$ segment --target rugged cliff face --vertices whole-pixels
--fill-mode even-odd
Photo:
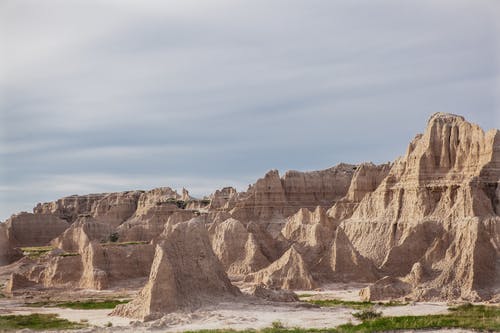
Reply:
[[[7,265],[16,260],[20,258],[22,254],[20,250],[16,250],[9,237],[7,233],[7,229],[4,223],[0,223],[0,266]]]
[[[269,265],[268,259],[264,256],[256,239],[255,234],[249,232],[240,221],[230,218],[222,222],[217,223],[213,226],[211,234],[211,241],[214,252],[219,259],[229,275],[238,276],[244,275],[258,270]]]
[[[5,230],[10,243],[15,246],[22,247],[43,246],[48,245],[51,240],[59,235],[66,230],[70,226],[67,222],[51,214],[42,214],[20,213],[10,217],[5,223]]]
[[[373,192],[366,194],[350,218],[342,222],[341,226],[356,249],[364,256],[372,260],[384,274],[395,277],[403,277],[408,274],[416,275],[411,270],[417,263],[420,278],[412,280],[411,287],[413,298],[449,298],[482,299],[490,297],[498,283],[499,235],[498,199],[500,144],[500,131],[493,130],[486,133],[476,125],[466,122],[463,117],[446,114],[435,114],[431,118],[423,135],[418,135],[409,146],[406,155],[396,161],[387,176]],[[379,290],[370,295],[377,294],[384,294]]]
[[[247,192],[239,195],[233,202],[235,206],[229,206],[231,214],[236,218],[244,220],[266,220],[287,217],[295,213],[301,208],[313,209],[317,206],[329,207],[346,194],[350,184],[356,166],[347,164],[340,164],[332,168],[319,171],[310,172],[288,171],[281,179],[277,170],[272,170],[250,187]]]
[[[357,208],[364,197],[368,194],[374,191],[387,176],[391,167],[390,163],[380,165],[376,165],[372,163],[361,163],[356,169],[349,187],[347,194],[342,199],[338,200],[334,206],[329,210],[328,214],[333,218],[337,220],[343,220],[349,218]]]

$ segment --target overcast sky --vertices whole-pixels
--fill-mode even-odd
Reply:
[[[0,0],[0,221],[21,210],[29,211],[38,202],[49,201],[68,195],[170,186],[179,189],[184,186],[199,197],[223,186],[234,185],[241,191],[270,169],[314,170],[330,167],[340,162],[389,161],[403,154],[409,141],[424,128],[429,115],[440,111],[460,114],[485,128],[500,128],[499,1],[399,1],[310,1],[187,1],[136,1]]]

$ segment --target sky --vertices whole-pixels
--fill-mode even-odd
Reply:
[[[243,190],[270,169],[316,170],[330,167],[338,163],[388,162],[403,154],[410,140],[424,130],[428,117],[436,112],[448,112],[462,115],[485,129],[500,128],[500,2],[495,0],[414,0],[319,1],[315,0],[166,1],[90,0],[0,0],[0,221],[19,211],[30,211],[36,203],[50,201],[67,195],[119,191],[169,186],[178,189],[185,187],[195,196],[204,196],[219,188],[231,185]]]

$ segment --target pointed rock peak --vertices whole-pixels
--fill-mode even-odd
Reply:
[[[193,199],[193,197],[191,197],[188,190],[184,188],[182,188],[182,195],[181,199],[184,201],[187,201]]]
[[[465,121],[465,118],[461,116],[453,114],[440,112],[437,112],[432,115],[429,119],[428,124],[430,124],[437,121],[442,122],[449,122],[447,123],[456,122],[461,122]]]
[[[265,174],[264,178],[280,178],[279,171],[276,169],[274,169],[269,171]]]
[[[316,285],[301,255],[295,246],[293,244],[280,258],[267,267],[253,274],[248,275],[245,279],[246,282],[252,282],[258,284],[262,284],[270,288],[295,289],[313,289]]]

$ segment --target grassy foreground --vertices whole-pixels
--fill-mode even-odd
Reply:
[[[243,331],[227,330],[211,330],[189,331],[189,333],[230,333],[234,332],[257,333],[304,333],[308,332],[335,333],[360,333],[379,332],[408,329],[429,329],[452,328],[459,328],[500,332],[500,307],[496,306],[470,305],[463,305],[455,308],[450,308],[451,313],[442,315],[414,316],[386,317],[382,317],[366,320],[357,325],[349,324],[342,325],[331,329],[315,329],[287,328],[277,327],[280,325],[273,325],[274,327],[258,330],[247,330]]]
[[[57,314],[32,314],[28,315],[14,315],[0,316],[0,331],[9,330],[16,330],[27,329],[38,330],[71,329],[83,328],[87,326],[80,323],[71,322],[65,319],[58,318]]]
[[[74,309],[92,310],[105,309],[114,309],[117,305],[122,304],[128,303],[130,301],[128,300],[89,300],[87,301],[63,302],[59,303],[49,302],[45,302],[27,303],[26,306],[33,307],[54,307]]]

